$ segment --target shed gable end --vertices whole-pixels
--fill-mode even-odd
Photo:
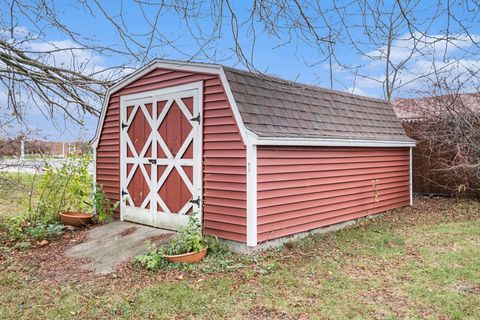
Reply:
[[[102,185],[109,199],[114,202],[119,201],[121,189],[120,182],[120,96],[134,94],[176,86],[195,82],[203,81],[203,166],[203,222],[205,232],[227,239],[246,242],[246,200],[244,195],[246,191],[246,148],[238,127],[219,75],[186,71],[173,70],[165,68],[156,68],[112,94],[106,105],[104,121],[99,129],[98,144],[96,150],[96,180],[98,184]]]

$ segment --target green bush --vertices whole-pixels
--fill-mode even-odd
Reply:
[[[38,223],[38,224],[26,228],[25,231],[28,236],[32,239],[39,241],[44,240],[49,240],[58,236],[62,234],[64,229],[63,225],[53,223],[49,224]]]
[[[148,243],[148,249],[146,254],[136,256],[134,259],[134,263],[139,265],[146,269],[151,270],[164,269],[170,262],[163,257],[164,253],[158,247],[151,243]]]
[[[142,267],[149,270],[170,269],[194,269],[198,268],[198,265],[188,265],[180,263],[173,263],[163,257],[166,254],[171,254],[172,251],[166,250],[171,245],[163,245],[158,247],[151,243],[148,243],[148,248],[147,253],[134,257],[134,264],[140,265]],[[204,268],[199,267],[200,270],[205,272],[222,270],[233,263],[234,254],[229,251],[216,237],[209,236],[205,236],[204,240],[209,249],[207,258],[205,260],[213,261],[214,263],[208,263]]]
[[[80,157],[72,154],[68,156],[61,166],[56,167],[47,162],[43,177],[39,187],[40,193],[39,201],[37,207],[34,212],[35,220],[39,220],[45,223],[58,221],[60,213],[66,211],[77,211],[84,212],[90,209],[90,205],[88,199],[91,192],[92,182],[92,177],[88,172],[88,166],[92,160],[90,156],[86,156]]]
[[[17,215],[11,215],[3,217],[0,226],[3,233],[3,237],[2,235],[3,240],[12,242],[19,241],[23,241],[27,239],[27,236],[24,231],[25,227],[27,224],[25,215],[19,214]]]

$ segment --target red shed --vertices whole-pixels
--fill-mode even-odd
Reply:
[[[411,148],[416,143],[407,137],[390,104],[386,101],[292,82],[277,78],[234,69],[219,65],[156,60],[130,75],[108,90],[94,142],[97,184],[102,185],[111,201],[123,200],[119,212],[120,219],[174,230],[186,224],[189,213],[199,212],[205,233],[252,246],[266,241],[296,234],[412,204],[411,177]]]

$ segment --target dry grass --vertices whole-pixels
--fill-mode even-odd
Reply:
[[[222,318],[245,319],[353,319],[397,319],[404,318],[449,319],[480,319],[480,203],[465,200],[417,198],[415,207],[397,210],[377,219],[364,221],[352,227],[331,234],[314,236],[287,245],[281,250],[267,252],[253,259],[238,258],[224,263],[232,265],[227,271],[206,273],[200,271],[202,266],[189,271],[169,270],[151,272],[127,265],[113,275],[98,277],[88,274],[74,275],[74,262],[64,261],[61,253],[70,242],[81,241],[81,234],[55,242],[46,247],[25,252],[5,252],[0,267],[0,318],[113,318],[154,318],[177,319],[190,318],[209,319]]]

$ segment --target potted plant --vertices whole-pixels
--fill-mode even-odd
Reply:
[[[86,213],[75,211],[66,211],[60,213],[60,220],[62,224],[71,226],[78,227],[84,226],[89,224],[92,223],[93,216],[94,215],[90,213]]]
[[[95,189],[90,195],[93,203],[83,202],[89,204],[92,208],[95,214],[81,212],[69,211],[60,213],[61,222],[64,224],[77,227],[83,226],[91,223],[95,215],[96,221],[101,222],[110,222],[116,209],[117,209],[120,203],[117,201],[113,206],[100,185],[96,185]]]
[[[202,260],[206,255],[208,248],[207,242],[202,233],[201,225],[197,214],[193,213],[189,218],[188,225],[180,229],[178,233],[169,244],[162,246],[163,257],[168,260],[175,263],[196,263]]]

